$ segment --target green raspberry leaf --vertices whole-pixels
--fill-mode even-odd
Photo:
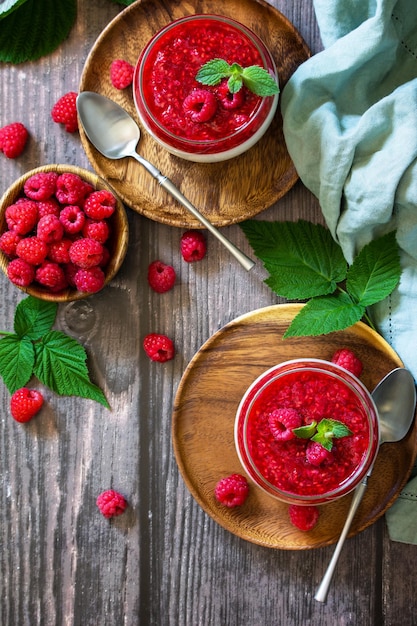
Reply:
[[[35,60],[52,52],[66,39],[75,22],[77,11],[77,0],[27,0],[0,21],[0,61],[14,63],[20,63]]]
[[[0,340],[0,374],[7,388],[11,394],[18,389],[26,385],[32,375],[35,358],[35,354],[32,342],[28,339],[22,339],[17,335],[10,335]]]
[[[242,74],[242,79],[245,86],[251,91],[257,95],[264,97],[274,95],[280,92],[279,87],[275,79],[264,68],[254,65],[243,69]]]
[[[196,76],[196,80],[201,83],[205,85],[213,86],[219,84],[223,78],[231,76],[231,67],[225,60],[216,58],[209,61],[202,66],[198,72]]]
[[[26,337],[36,341],[52,328],[55,321],[58,305],[53,302],[44,301],[34,297],[28,296],[17,305],[15,313],[14,324],[15,333],[21,338]]]
[[[3,0],[1,1],[0,2],[0,18],[1,20],[4,16],[5,17],[15,10],[27,0]]]
[[[366,308],[353,302],[345,292],[333,295],[314,298],[308,301],[294,318],[284,335],[284,337],[316,336],[344,329],[360,321],[365,312]]]
[[[317,423],[318,422],[314,421],[309,424],[299,427],[292,429],[292,431],[296,436],[296,437],[304,439],[311,439],[316,432],[317,430]]]
[[[35,349],[36,361],[34,371],[39,380],[59,395],[75,395],[94,400],[109,408],[109,404],[102,391],[90,381],[86,363],[87,357],[84,347],[71,337],[59,331],[51,331],[43,337],[42,342],[36,344]]]
[[[372,241],[364,247],[355,259],[348,271],[347,277],[346,288],[350,295],[362,306],[367,307],[380,301],[389,295],[397,285],[400,279],[401,271],[399,248],[396,239],[396,232],[392,231],[386,235]]]
[[[340,438],[351,435],[354,433],[343,423],[337,420],[329,419],[323,419],[317,426],[317,433],[310,439],[316,442],[323,446],[327,450],[331,451],[333,444],[333,438]]]
[[[344,258],[341,247],[334,241],[329,230],[320,225],[315,225],[302,219],[296,222],[270,222],[254,220],[242,222],[240,225],[255,253],[263,262],[270,275],[265,282],[277,294],[288,299],[302,300],[312,297],[333,293],[336,289],[337,283],[345,279],[347,271],[347,264]]]

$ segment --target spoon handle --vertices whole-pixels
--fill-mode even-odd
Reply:
[[[371,472],[368,473],[357,487],[354,493],[348,514],[342,531],[333,554],[321,583],[314,597],[318,602],[325,602],[330,585],[340,554],[354,517],[365,492],[367,487],[368,478]]]
[[[141,163],[154,178],[158,181],[161,186],[181,204],[223,244],[226,248],[239,262],[247,271],[251,270],[254,266],[255,262],[240,250],[228,239],[208,220],[204,217],[192,203],[188,200],[172,182],[172,181],[161,173],[157,168],[135,152],[131,155]]]

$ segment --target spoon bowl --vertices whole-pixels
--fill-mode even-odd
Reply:
[[[85,91],[79,94],[76,101],[78,114],[86,135],[93,145],[106,157],[114,160],[131,157],[138,161],[159,183],[170,194],[211,232],[241,264],[248,271],[254,267],[255,263],[231,242],[199,212],[175,186],[175,185],[152,164],[135,151],[140,138],[140,129],[135,121],[126,110],[110,99],[95,92]]]

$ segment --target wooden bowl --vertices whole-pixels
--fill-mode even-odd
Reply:
[[[25,182],[33,175],[42,172],[54,172],[61,174],[68,172],[79,176],[96,190],[106,189],[116,197],[117,202],[115,211],[108,221],[111,229],[111,233],[106,245],[110,253],[109,262],[103,270],[105,274],[104,287],[112,280],[120,268],[127,252],[128,240],[128,222],[124,206],[111,187],[101,178],[97,174],[79,167],[65,164],[51,164],[36,168],[24,174],[9,187],[0,200],[0,235],[4,233],[7,229],[5,214],[7,207],[14,203],[22,196]],[[85,298],[92,294],[85,292],[81,292],[74,288],[70,287],[58,293],[54,293],[36,283],[32,283],[29,287],[17,287],[29,295],[45,300],[57,302],[67,302]],[[10,259],[0,250],[0,266],[6,275]]]

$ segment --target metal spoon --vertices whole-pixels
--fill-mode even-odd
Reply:
[[[388,373],[378,384],[372,392],[372,396],[378,411],[380,431],[379,445],[389,442],[397,442],[404,438],[408,431],[414,418],[416,399],[416,391],[413,377],[407,369],[397,368]],[[325,602],[334,571],[345,540],[356,512],[366,490],[368,479],[373,469],[373,463],[367,474],[355,490],[349,511],[343,529],[328,567],[315,596],[316,601]]]
[[[135,151],[140,138],[140,128],[126,110],[113,101],[95,92],[85,91],[79,94],[76,101],[78,114],[86,134],[95,147],[106,157],[112,159],[119,159],[130,156],[137,160],[159,183],[159,184],[179,202],[217,238],[241,264],[248,271],[255,265],[254,261],[248,257],[233,244],[194,207],[166,176],[165,176],[153,165]]]

